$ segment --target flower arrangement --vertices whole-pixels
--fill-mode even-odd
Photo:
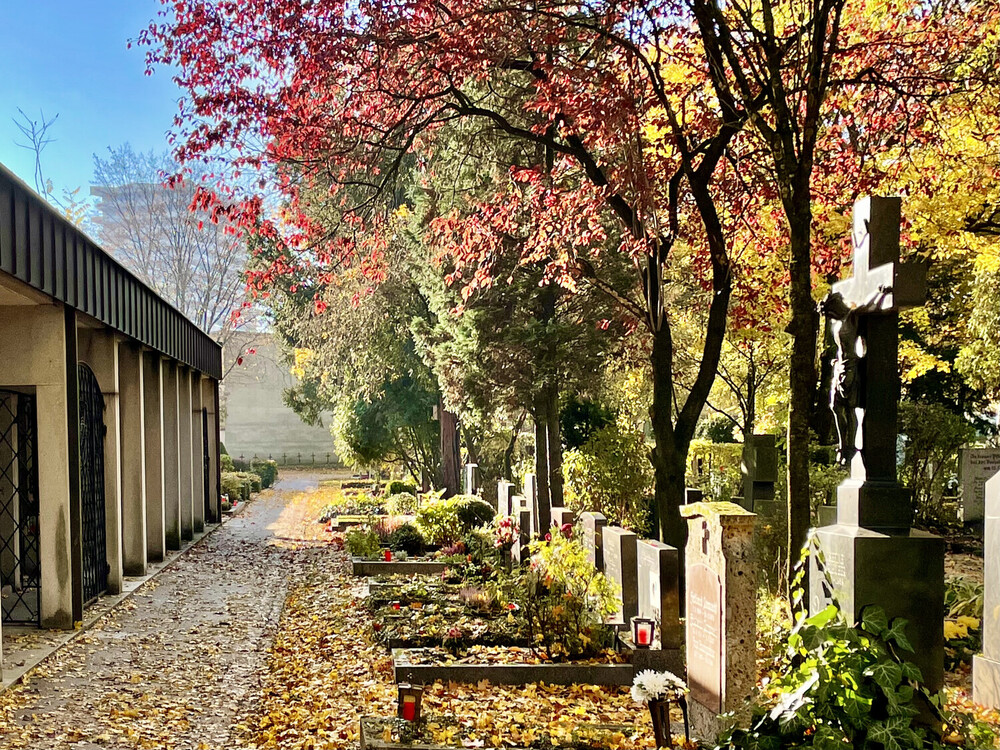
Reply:
[[[669,671],[661,672],[650,670],[640,671],[635,677],[631,689],[631,696],[638,703],[648,703],[652,701],[665,699],[676,700],[684,696],[688,691],[687,685],[678,677]]]
[[[498,549],[508,549],[513,546],[520,533],[520,528],[513,516],[503,516],[495,523],[495,547]]]

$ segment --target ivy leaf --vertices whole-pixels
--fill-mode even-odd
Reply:
[[[904,738],[910,738],[912,734],[910,730],[910,717],[898,716],[873,723],[869,729],[868,738],[871,742],[879,743],[887,750],[904,750],[904,745],[900,742]]]
[[[876,664],[866,670],[865,674],[871,678],[880,687],[887,693],[895,693],[897,687],[902,680],[903,676],[903,672],[901,666],[894,662],[884,661]]]
[[[919,683],[922,682],[922,674],[920,669],[914,664],[910,662],[903,662],[900,666],[904,677],[908,680]]]
[[[888,628],[888,620],[884,611],[879,607],[870,606],[865,608],[862,613],[862,626],[868,632],[877,635],[883,634]]]
[[[904,618],[895,618],[892,623],[891,627],[886,632],[884,637],[887,642],[893,642],[901,648],[912,653],[914,649],[905,632],[905,628],[908,623]]]

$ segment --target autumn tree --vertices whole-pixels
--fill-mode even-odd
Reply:
[[[255,280],[262,288],[307,251],[314,267],[328,272],[360,262],[377,282],[385,243],[386,195],[394,192],[400,165],[419,148],[428,170],[436,160],[435,134],[446,122],[486,122],[505,136],[540,150],[542,155],[507,165],[509,178],[460,223],[436,228],[467,294],[493,281],[496,259],[514,251],[523,263],[544,263],[546,279],[571,291],[586,282],[607,293],[649,338],[653,391],[650,415],[655,441],[652,456],[663,537],[679,546],[685,536],[678,509],[683,500],[686,452],[714,380],[725,331],[733,278],[726,231],[716,203],[728,149],[763,96],[744,102],[706,84],[709,64],[687,4],[530,3],[475,0],[448,7],[422,1],[404,4],[260,0],[242,4],[167,2],[166,20],[146,30],[150,66],[178,65],[178,83],[189,92],[178,119],[181,160],[200,159],[221,148],[234,168],[295,164],[280,174],[290,205],[287,214],[299,231],[285,233],[261,218],[262,200],[250,196],[237,220],[289,245],[285,257]],[[708,310],[698,371],[685,392],[673,379],[672,303],[665,284],[677,244],[697,248]],[[337,231],[312,225],[297,207],[298,192],[321,177],[331,185],[330,201],[351,203]],[[593,261],[613,223],[617,240],[612,250],[633,262],[634,276],[627,289],[608,284]],[[528,216],[527,239],[512,249],[507,244],[507,228],[515,215]],[[266,149],[253,148],[263,135]]]

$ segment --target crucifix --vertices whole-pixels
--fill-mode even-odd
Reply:
[[[926,265],[922,263],[901,263],[899,259],[900,198],[867,197],[856,201],[853,212],[853,275],[835,284],[820,308],[831,320],[838,349],[830,398],[840,439],[840,460],[851,467],[851,486],[887,490],[897,488],[896,461],[897,414],[900,389],[898,366],[898,311],[923,304],[926,294]],[[890,525],[907,525],[899,515]]]

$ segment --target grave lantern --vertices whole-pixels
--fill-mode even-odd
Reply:
[[[423,686],[413,686],[408,683],[400,683],[398,686],[398,717],[407,721],[416,722],[420,720],[421,702],[423,690]]]
[[[387,563],[392,561],[392,554],[391,550],[387,548],[383,551],[384,559]]]
[[[653,642],[654,632],[654,620],[643,617],[631,617],[631,626],[633,642],[637,648],[650,648]]]

